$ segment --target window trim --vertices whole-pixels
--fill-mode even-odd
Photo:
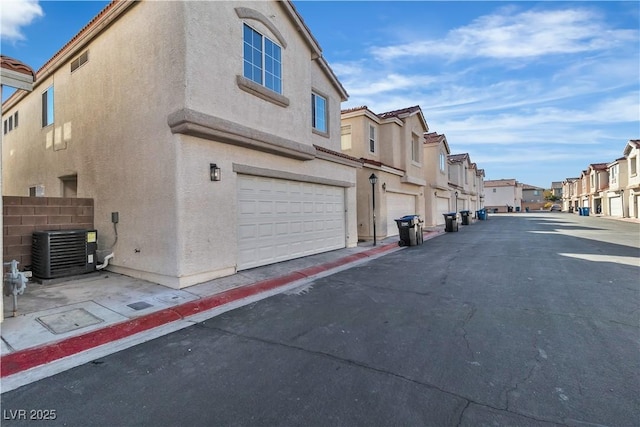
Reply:
[[[44,128],[53,125],[55,121],[55,115],[54,104],[55,100],[54,91],[54,86],[52,85],[42,92],[42,128]],[[51,116],[49,119],[49,110],[51,112]]]
[[[242,45],[243,49],[242,54],[243,61],[242,72],[242,76],[248,80],[269,90],[277,94],[282,95],[284,89],[282,71],[282,55],[283,47],[279,44],[247,23],[243,21],[242,41],[243,39]],[[248,63],[252,67],[256,67],[256,65],[248,59],[245,53],[246,45],[249,45],[251,49],[255,49],[252,44],[248,43],[245,37],[245,30],[248,29],[261,37],[260,56],[260,82],[257,81],[245,74],[245,67]],[[267,70],[266,61],[269,56],[267,52],[267,41],[269,42],[278,48],[279,58],[278,76],[272,73]],[[278,79],[278,90],[273,89],[267,85],[267,74],[271,74]]]
[[[421,166],[422,162],[421,155],[420,157],[421,151],[420,152],[421,145],[420,140],[420,136],[413,131],[411,141],[411,160],[413,164],[417,166]]]
[[[351,124],[344,124],[346,125],[341,125],[341,150],[345,151],[347,150],[351,150],[353,146],[352,137],[352,128]],[[346,147],[343,141],[343,137],[347,137],[348,135],[348,148]]]
[[[328,97],[313,89],[311,94],[312,104],[312,129],[313,133],[324,136],[329,136],[329,101]],[[316,99],[320,99],[324,101],[324,113],[323,115],[324,129],[316,127],[317,123],[316,116],[317,118],[316,109]]]
[[[376,134],[376,127],[371,124],[369,124],[369,153],[375,154],[376,152],[377,147]]]

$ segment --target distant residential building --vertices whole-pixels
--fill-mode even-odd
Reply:
[[[563,182],[559,181],[555,181],[557,182],[552,182],[551,189],[551,194],[559,200],[561,200],[563,195]]]
[[[522,184],[515,179],[501,179],[497,180],[484,180],[485,198],[484,204],[489,211],[500,212],[520,211],[522,205]]]
[[[526,184],[522,184],[522,209],[527,210],[539,210],[543,209],[546,202],[545,200],[544,193],[545,192],[544,188],[534,186]]]

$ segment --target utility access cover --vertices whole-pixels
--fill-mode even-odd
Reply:
[[[103,319],[98,318],[82,308],[79,308],[63,312],[39,317],[36,319],[50,331],[55,334],[61,334],[103,322]]]

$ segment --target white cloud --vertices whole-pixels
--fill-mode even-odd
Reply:
[[[505,8],[499,13],[480,17],[467,26],[451,30],[442,40],[422,40],[404,44],[373,48],[371,53],[380,60],[387,61],[405,57],[441,56],[452,60],[459,59],[482,58],[505,59],[532,58],[555,54],[566,54],[590,52],[611,48],[622,42],[637,40],[638,30],[610,29],[598,14],[586,9],[574,9],[537,11],[533,10],[518,13],[512,8]]]
[[[0,35],[2,39],[13,41],[24,40],[24,36],[22,33],[22,27],[28,26],[36,18],[45,16],[37,0],[2,0],[0,19]]]

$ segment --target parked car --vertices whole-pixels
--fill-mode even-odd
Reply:
[[[553,204],[550,209],[551,212],[558,211],[556,212],[560,212],[562,210],[560,205],[556,204]]]

